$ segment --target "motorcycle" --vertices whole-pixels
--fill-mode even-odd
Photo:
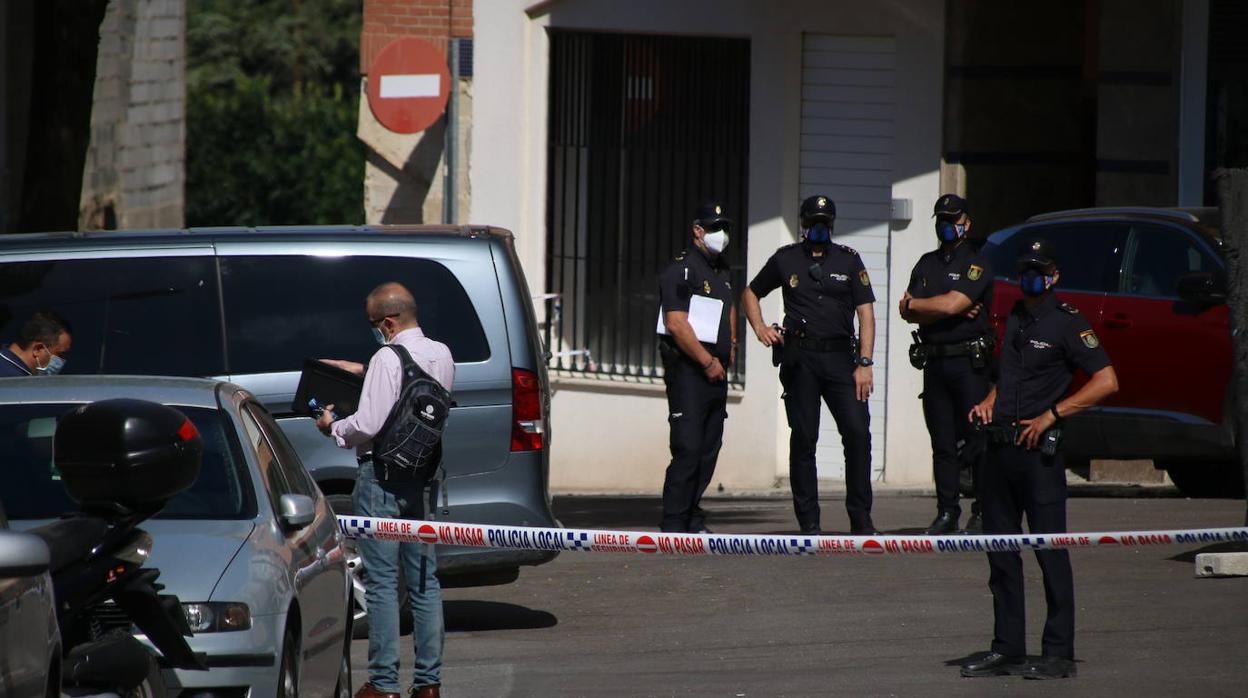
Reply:
[[[48,545],[58,624],[62,638],[62,694],[70,696],[117,696],[121,698],[163,696],[165,692],[160,667],[207,670],[203,656],[193,652],[185,639],[192,634],[177,596],[160,593],[159,570],[141,567],[150,554],[153,538],[138,525],[159,511],[174,495],[191,486],[199,475],[202,442],[193,423],[178,410],[146,401],[122,399],[86,403],[60,418],[54,438],[53,461],[70,496],[79,504],[79,512],[31,531]],[[161,654],[160,662],[132,633],[141,632]],[[99,617],[120,615],[123,622],[104,627]]]

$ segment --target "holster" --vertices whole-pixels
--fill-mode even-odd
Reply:
[[[909,349],[909,360],[912,366],[919,370],[923,370],[928,362],[929,355],[927,345],[923,344],[917,331],[912,332],[913,343]]]

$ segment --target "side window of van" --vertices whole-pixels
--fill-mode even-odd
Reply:
[[[217,277],[213,256],[65,260],[0,264],[0,341],[12,342],[29,313],[45,308],[62,314],[72,325],[73,342],[64,373],[69,374],[127,374],[208,376],[224,374]]]
[[[365,256],[329,258],[298,255],[220,257],[230,374],[244,374],[299,371],[307,358],[337,358],[366,362],[378,349],[365,316],[365,298],[377,284],[393,280],[405,284],[416,298],[419,323],[426,335],[447,345],[457,363],[479,362],[489,359],[490,348],[473,303],[453,273],[437,261],[419,259]]]

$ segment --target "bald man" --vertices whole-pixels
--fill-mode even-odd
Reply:
[[[395,468],[378,472],[371,459],[372,442],[381,431],[399,398],[402,384],[402,363],[396,352],[384,345],[401,345],[421,369],[450,392],[454,381],[454,361],[447,346],[426,337],[417,322],[417,305],[411,293],[400,284],[392,282],[376,287],[366,299],[366,316],[375,338],[383,347],[372,356],[367,368],[357,363],[339,360],[326,362],[365,376],[358,412],[344,419],[334,421],[331,404],[317,421],[318,428],[343,448],[355,448],[360,465],[352,499],[355,514],[378,518],[425,519],[425,490],[429,482]],[[441,590],[436,575],[436,554],[430,544],[360,539],[356,543],[368,574],[366,601],[369,612],[369,681],[356,692],[357,698],[399,698],[399,567],[403,566],[414,621],[415,651],[414,677],[408,694],[415,698],[437,698],[439,694],[444,631]]]

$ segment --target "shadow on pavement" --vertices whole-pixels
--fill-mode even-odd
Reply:
[[[648,530],[658,530],[661,517],[661,500],[657,497],[569,496],[555,498],[553,504],[554,513],[565,527],[598,529],[637,528]],[[774,520],[774,513],[762,510],[717,509],[713,503],[703,503],[708,513],[707,524],[713,530],[719,525],[748,525]]]
[[[486,601],[460,600],[447,600],[443,605],[445,628],[447,632],[462,632],[504,630],[523,630],[555,627],[559,620],[551,613],[509,603]]]

